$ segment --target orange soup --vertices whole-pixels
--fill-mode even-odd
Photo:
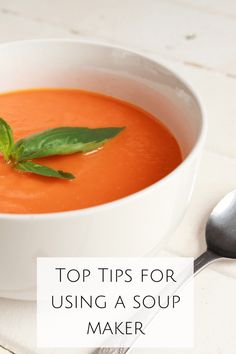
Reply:
[[[139,191],[164,177],[180,164],[181,160],[180,149],[177,142],[173,136],[161,122],[146,112],[128,103],[99,94],[79,90],[67,89],[41,89],[39,90],[28,90],[12,92],[0,95],[0,116],[8,122],[13,130],[15,140],[25,137],[33,133],[56,127],[67,126],[81,126],[93,128],[106,127],[127,127],[119,135],[109,141],[98,151],[86,154],[76,153],[71,155],[42,158],[36,161],[56,169],[72,172],[77,178],[69,181],[35,175],[16,171],[0,157],[0,213],[45,213],[65,211],[85,208],[113,201]]]

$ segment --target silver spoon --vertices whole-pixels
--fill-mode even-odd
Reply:
[[[215,207],[212,211],[208,219],[206,226],[205,239],[206,237],[207,250],[194,261],[194,275],[195,275],[209,264],[217,260],[229,258],[230,259],[236,259],[236,189],[235,189],[224,197]],[[126,354],[132,348],[110,348],[102,347],[96,349],[92,354]]]

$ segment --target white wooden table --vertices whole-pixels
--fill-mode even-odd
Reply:
[[[199,93],[206,108],[209,125],[209,130],[205,149],[191,205],[182,223],[170,240],[167,250],[179,255],[197,256],[204,248],[203,226],[209,212],[216,202],[227,192],[236,187],[236,0],[39,0],[0,0],[0,41],[8,41],[33,38],[58,37],[87,38],[128,47],[165,62],[185,77]],[[234,354],[236,346],[236,303],[236,263],[223,262],[209,267],[196,278],[195,348],[191,349],[173,349],[149,350],[149,354]],[[34,354],[38,353],[51,354],[65,354],[65,350],[41,351],[36,349],[34,344],[35,318],[35,305],[31,303],[22,303],[0,300],[0,343],[16,354]],[[67,350],[66,354],[82,354],[79,350]],[[133,354],[141,354],[144,350],[133,350]],[[6,350],[0,349],[1,354]]]

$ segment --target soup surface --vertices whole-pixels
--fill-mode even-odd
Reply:
[[[73,173],[77,179],[70,181],[62,180],[25,173],[18,172],[4,162],[0,155],[0,213],[46,213],[72,210],[90,207],[119,199],[142,189],[161,179],[173,170],[182,160],[179,146],[172,134],[156,119],[144,111],[125,102],[99,94],[79,90],[67,89],[41,89],[39,90],[28,90],[12,92],[0,95],[0,116],[6,120],[11,126],[16,140],[36,132],[51,128],[63,126],[86,126],[92,128],[116,126],[126,126],[125,130],[108,142],[98,151],[87,154],[76,153],[72,155],[49,157],[36,160],[45,165]]]

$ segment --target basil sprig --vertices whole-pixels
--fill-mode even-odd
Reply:
[[[10,161],[15,168],[19,170],[44,176],[70,180],[76,178],[73,174],[59,170],[55,170],[49,167],[32,162],[31,160],[35,158],[40,158],[57,155],[65,155],[80,152],[89,152],[97,149],[106,143],[110,139],[119,134],[125,127],[117,127],[99,128],[93,129],[85,127],[62,127],[51,129],[49,129],[39,133],[33,134],[14,143],[12,131],[11,127],[0,117],[0,153],[2,153],[6,161]]]

